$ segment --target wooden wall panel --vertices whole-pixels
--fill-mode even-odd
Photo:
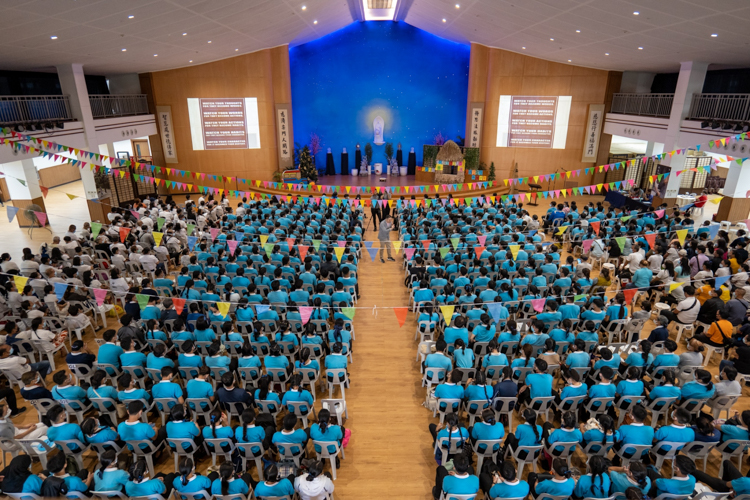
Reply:
[[[498,178],[509,176],[514,164],[518,163],[518,175],[522,177],[537,175],[558,171],[567,171],[594,166],[594,164],[581,162],[588,105],[611,102],[611,89],[614,84],[610,72],[552,62],[478,44],[472,44],[471,49],[468,98],[467,103],[481,101],[484,95],[485,107],[482,135],[481,160],[488,165],[494,160]],[[572,96],[572,102],[565,150],[521,148],[496,148],[498,110],[500,95],[513,95]],[[561,189],[564,183],[561,179],[549,187]],[[591,179],[580,178],[580,184],[589,184]],[[485,82],[483,90],[479,84],[480,80]],[[608,150],[610,144],[601,144]]]
[[[42,169],[39,169],[39,174],[41,185],[48,188],[54,187],[69,183],[81,179],[80,169],[68,163],[64,164]]]
[[[275,108],[275,103],[291,103],[291,85],[287,45],[210,63],[141,75],[141,82],[144,92],[150,93],[149,106],[171,105],[175,141],[179,163],[168,165],[177,169],[263,180],[270,180],[278,165]],[[255,97],[258,101],[261,148],[252,150],[193,151],[187,107],[187,98],[218,98],[223,97]],[[208,179],[199,181],[200,185],[223,187],[218,183],[211,183]],[[155,146],[152,152],[157,165],[160,153]],[[160,139],[152,137],[151,144],[157,143],[160,150]]]
[[[36,205],[40,207],[42,212],[46,212],[46,208],[43,197],[32,199],[13,199],[11,202],[13,206],[20,209],[16,215],[15,220],[20,227],[31,227],[32,221],[25,214],[24,209],[32,205]],[[34,226],[38,228],[38,225],[34,224]],[[48,221],[46,225],[50,225]]]

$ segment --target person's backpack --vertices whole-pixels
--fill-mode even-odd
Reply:
[[[68,493],[67,487],[65,484],[64,479],[54,476],[49,476],[43,481],[40,492],[42,497],[54,498],[64,496]]]

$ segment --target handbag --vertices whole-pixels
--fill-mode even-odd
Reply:
[[[434,412],[437,408],[437,399],[434,394],[434,388],[427,393],[426,399],[423,405],[429,410]]]

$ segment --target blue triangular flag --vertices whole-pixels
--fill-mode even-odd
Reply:
[[[493,303],[495,302],[487,304],[489,314],[493,319],[494,323],[498,323],[500,316],[502,305],[501,303]]]
[[[715,289],[719,290],[722,284],[726,283],[730,278],[732,276],[721,276],[715,278]]]
[[[264,305],[258,304],[255,306],[256,312],[256,313],[258,316],[263,313],[271,309],[269,305]]]
[[[8,205],[6,208],[9,222],[13,222],[12,221],[17,213],[20,209],[20,208]]]
[[[192,250],[197,241],[197,237],[193,236],[188,236],[188,247],[191,251]]]
[[[239,231],[235,231],[235,238],[238,242],[242,242],[242,241],[244,237],[244,232]]]
[[[368,253],[369,253],[372,260],[373,261],[375,261],[375,259],[379,250],[378,248],[367,248]]]
[[[718,223],[711,223],[709,227],[709,241],[713,241],[716,237],[717,236],[720,229],[720,224]]]
[[[537,232],[537,230],[530,230],[528,235],[533,237]]]
[[[63,283],[55,282],[54,285],[54,290],[55,294],[58,298],[58,302],[62,301],[63,299],[64,294],[68,286],[68,284],[67,283]]]
[[[367,249],[369,249],[373,247],[374,241],[364,241],[364,244]]]

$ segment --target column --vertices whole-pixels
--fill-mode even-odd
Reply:
[[[750,213],[750,199],[747,198],[747,194],[750,189],[750,160],[745,160],[741,166],[734,162],[731,163],[723,191],[725,196],[720,202],[719,208],[717,212],[716,220],[720,221],[741,222],[748,218]]]
[[[63,94],[68,95],[72,115],[82,124],[86,145],[85,149],[89,151],[98,151],[98,142],[96,137],[95,124],[93,117],[83,69],[81,64],[74,63],[57,66],[58,76]],[[95,173],[85,166],[80,172],[92,221],[101,220],[101,208],[96,201],[90,201],[98,198],[94,175]],[[91,159],[84,159],[88,164]]]
[[[703,86],[708,65],[707,63],[691,61],[682,63],[675,92],[664,145],[665,151],[671,151],[685,146],[680,143],[680,128],[682,121],[687,118],[694,93],[701,93]],[[664,202],[672,206],[678,194],[681,178],[676,173],[685,168],[685,153],[664,158],[661,163],[672,167],[669,175],[665,198],[658,203]]]
[[[36,205],[40,207],[42,212],[46,212],[46,209],[43,196],[39,186],[37,171],[32,158],[7,163],[2,167],[6,176],[6,182],[11,200],[7,202],[20,209],[16,215],[14,221],[21,227],[31,227],[32,221],[24,215],[24,210],[32,205]]]

